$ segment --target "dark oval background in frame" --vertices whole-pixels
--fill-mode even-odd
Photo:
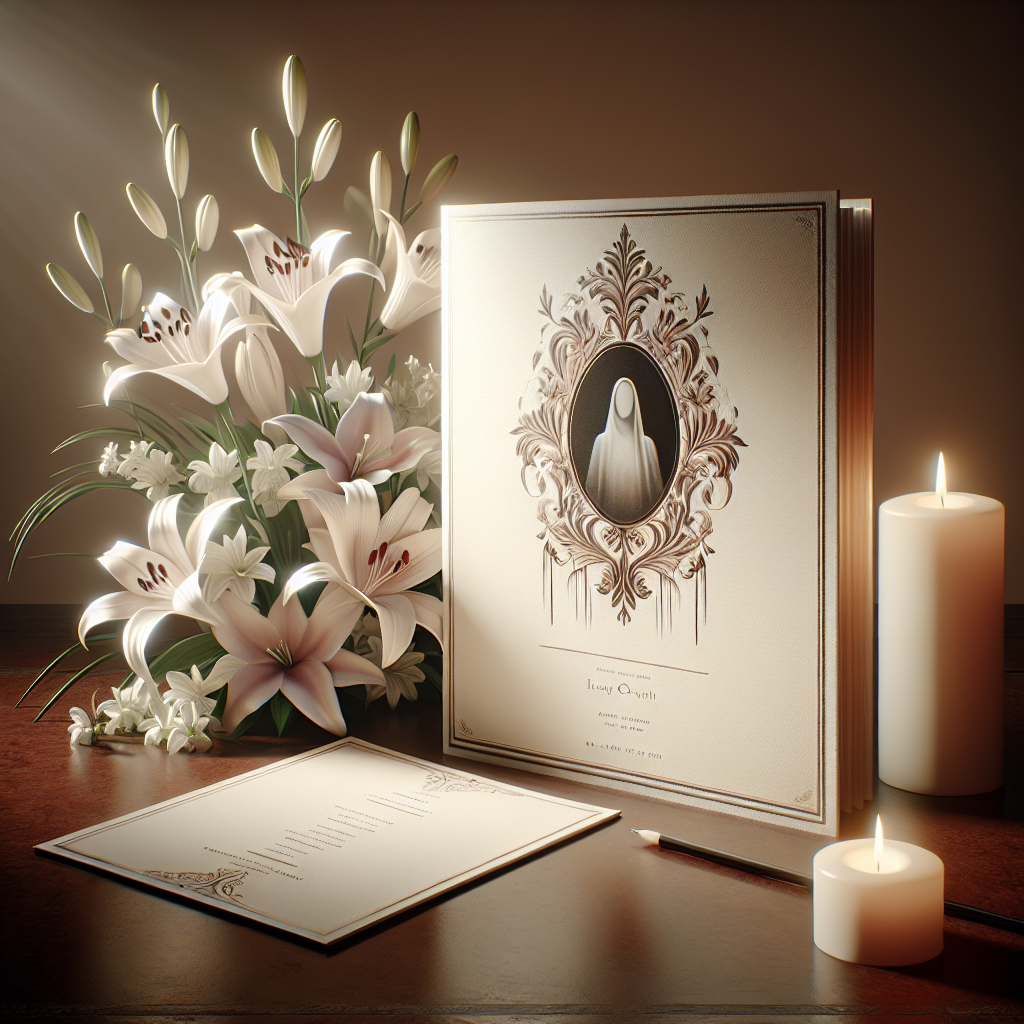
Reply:
[[[579,486],[599,512],[615,523],[585,489],[595,439],[605,429],[613,385],[620,377],[628,377],[636,387],[645,433],[655,444],[662,475],[663,489],[658,499],[639,519],[645,518],[660,502],[668,485],[675,475],[678,456],[680,427],[675,402],[666,379],[652,357],[640,347],[630,344],[617,344],[602,351],[587,370],[576,392],[570,412],[569,433],[570,454]]]

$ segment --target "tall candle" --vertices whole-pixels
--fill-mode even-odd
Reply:
[[[941,795],[964,795],[992,791],[1003,783],[1003,674],[1004,508],[1000,501],[974,494],[947,492],[941,454],[936,491],[909,494],[887,500],[879,508],[878,557],[878,727],[879,777],[888,784],[914,792]]]

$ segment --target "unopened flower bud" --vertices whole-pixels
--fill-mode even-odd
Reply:
[[[51,281],[54,285],[69,302],[85,312],[90,313],[94,311],[93,303],[82,287],[72,275],[55,263],[48,263],[46,267],[46,271]]]
[[[235,375],[241,392],[260,424],[276,416],[282,415],[289,411],[286,401],[285,381],[282,365],[273,345],[263,331],[252,331],[236,349],[235,362]],[[276,427],[275,433],[281,429]]]
[[[377,151],[372,159],[370,173],[370,197],[374,212],[377,232],[379,236],[384,236],[387,230],[387,219],[380,211],[390,211],[392,194],[392,174],[390,164],[386,154],[381,151]]]
[[[284,107],[288,124],[293,136],[297,138],[301,133],[307,108],[307,85],[306,74],[302,62],[298,56],[292,55],[287,60],[283,72],[282,87]]]
[[[141,273],[133,264],[129,263],[124,266],[122,274],[122,296],[119,322],[123,322],[132,318],[138,310],[142,296],[143,284]]]
[[[320,181],[326,176],[335,161],[339,148],[342,135],[342,124],[336,119],[332,119],[324,125],[319,136],[314,150],[311,173],[313,181]]]
[[[421,189],[419,200],[422,203],[427,203],[439,196],[446,186],[455,172],[458,161],[457,155],[449,154],[437,163],[428,175]]]
[[[219,224],[219,207],[214,195],[207,195],[201,201],[197,209],[196,218],[196,242],[199,250],[208,251],[212,246],[216,236]]]
[[[267,134],[258,128],[254,128],[252,134],[252,145],[254,156],[261,174],[269,186],[276,192],[282,192],[284,187],[279,160],[275,147]]]
[[[417,114],[412,110],[406,117],[401,133],[400,144],[401,163],[406,176],[410,175],[417,161],[419,142],[419,123]]]
[[[86,261],[98,279],[103,277],[103,265],[101,249],[95,231],[83,213],[77,212],[74,219],[75,229],[80,248]]]
[[[158,83],[154,86],[152,93],[152,106],[154,117],[162,135],[166,133],[169,120],[169,100],[168,95],[163,86]]]
[[[179,199],[183,197],[187,185],[189,166],[189,152],[186,136],[180,124],[174,124],[167,134],[165,141],[165,161],[169,182],[175,195]]]
[[[157,204],[146,191],[133,183],[127,183],[126,192],[133,208],[137,215],[143,223],[153,234],[162,239],[167,237],[167,228],[165,219]]]

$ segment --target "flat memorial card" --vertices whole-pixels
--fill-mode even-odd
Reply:
[[[618,812],[500,784],[347,737],[334,743],[38,846],[38,851],[79,862],[323,943],[330,943],[617,816]]]
[[[444,507],[446,617],[445,752],[573,777],[829,834],[837,824],[837,607],[836,192],[776,195],[449,207],[443,213]]]

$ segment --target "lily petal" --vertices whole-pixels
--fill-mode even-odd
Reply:
[[[429,595],[413,591],[407,591],[404,596],[412,603],[417,622],[431,633],[443,644],[443,620],[442,616],[443,606],[441,601]]]
[[[267,420],[269,424],[281,427],[306,455],[320,463],[325,469],[331,480],[337,482],[348,481],[350,473],[350,466],[334,435],[321,425],[303,416],[290,414]],[[292,481],[293,485],[302,477]]]
[[[281,687],[281,691],[299,711],[326,730],[338,736],[346,736],[347,728],[339,704],[330,670],[322,662],[306,661],[293,666],[285,672]]]
[[[213,625],[214,636],[226,651],[251,663],[265,663],[271,660],[267,649],[275,649],[283,637],[281,631],[253,607],[243,602],[229,591],[223,595],[218,603],[218,608],[221,613],[220,621]]]
[[[206,549],[206,545],[218,522],[227,509],[242,501],[240,497],[221,499],[214,502],[200,512],[190,527],[186,535],[185,545],[188,555],[189,564],[193,569],[197,569]]]
[[[185,546],[182,542],[177,525],[177,510],[182,495],[178,494],[160,500],[155,504],[149,519],[148,532],[150,546],[154,551],[161,552],[170,558],[182,569],[195,567],[195,563],[189,556]]]
[[[275,662],[245,665],[236,672],[228,684],[228,695],[222,720],[226,729],[230,732],[234,731],[245,717],[266,703],[281,687],[284,677],[282,667]]]
[[[170,606],[166,608],[142,608],[129,619],[123,634],[123,653],[129,666],[139,678],[155,685],[145,655],[146,644],[151,634],[165,617],[171,612]]]
[[[332,672],[334,687],[363,684],[368,685],[385,685],[384,672],[367,659],[347,650],[342,648],[329,661],[325,662],[327,668]]]
[[[393,594],[375,598],[368,602],[376,613],[380,622],[382,647],[382,668],[387,667],[403,655],[412,641],[416,623],[416,618],[411,601],[406,594]]]
[[[153,606],[151,600],[143,596],[125,592],[107,594],[95,600],[87,606],[80,619],[78,633],[80,642],[87,650],[86,639],[87,635],[96,625],[109,621],[129,618],[142,608],[149,608]]]

